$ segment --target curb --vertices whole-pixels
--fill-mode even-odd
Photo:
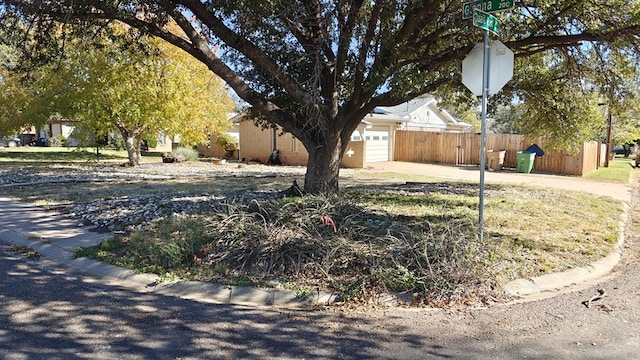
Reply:
[[[264,306],[301,307],[333,303],[336,299],[336,294],[316,292],[302,296],[291,290],[272,288],[259,288],[223,285],[196,281],[163,281],[158,275],[137,273],[131,270],[85,258],[74,258],[73,254],[76,248],[94,246],[114,235],[92,232],[90,228],[71,228],[71,221],[61,221],[61,226],[50,226],[60,218],[57,213],[49,211],[17,201],[0,197],[0,209],[18,208],[11,206],[19,204],[20,211],[29,212],[31,217],[21,217],[20,221],[5,221],[11,217],[0,210],[0,241],[14,246],[28,248],[37,252],[48,261],[64,265],[88,277],[84,281],[116,286],[139,292],[152,293],[183,298],[208,303],[219,303],[241,305]],[[19,222],[28,222],[32,217],[34,222],[50,224],[44,230],[35,225],[26,229],[20,226]]]

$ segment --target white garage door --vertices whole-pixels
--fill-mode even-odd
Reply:
[[[365,134],[366,157],[365,162],[382,162],[389,161],[389,150],[390,126],[374,126],[369,129],[365,129]]]

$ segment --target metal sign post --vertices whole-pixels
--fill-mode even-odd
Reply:
[[[484,48],[482,96],[481,111],[481,148],[480,171],[480,183],[479,206],[479,241],[482,243],[484,239],[483,233],[484,203],[484,197],[486,157],[486,128],[487,104],[489,81],[489,63],[490,59],[489,32],[486,28],[483,32],[484,34]]]
[[[512,2],[502,1],[493,4],[494,0],[481,0],[474,3],[469,3],[463,14],[463,19],[468,13],[473,12],[473,25],[483,29],[484,39],[482,46],[482,75],[481,88],[478,88],[477,79],[478,71],[475,69],[479,61],[477,47],[463,60],[462,81],[474,94],[482,96],[481,111],[481,134],[479,208],[478,233],[480,243],[484,242],[484,210],[486,155],[486,123],[488,94],[498,92],[512,76],[513,68],[513,58],[503,56],[506,54],[513,55],[506,47],[502,50],[499,58],[497,53],[493,54],[489,40],[489,32],[499,33],[499,22],[494,16],[477,8],[476,5],[487,7],[493,12],[500,11],[513,6]],[[490,72],[491,66],[490,61],[492,57],[500,64],[502,59],[508,60],[503,72],[499,66],[495,69],[507,76],[495,79],[494,84],[490,84]],[[490,89],[492,85],[494,89]]]

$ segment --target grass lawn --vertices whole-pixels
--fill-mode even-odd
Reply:
[[[141,271],[157,273],[164,277],[211,281],[233,285],[282,286],[296,290],[303,296],[316,288],[336,292],[346,301],[366,302],[379,293],[400,292],[414,294],[414,305],[474,304],[501,296],[500,285],[516,277],[529,277],[587,264],[609,253],[617,239],[622,202],[582,193],[507,185],[486,186],[485,209],[485,241],[480,245],[477,235],[478,196],[477,184],[387,173],[381,174],[365,171],[343,171],[341,181],[343,188],[339,197],[313,196],[221,204],[206,212],[178,218],[170,216],[141,229],[118,236],[95,247],[79,250],[79,254]],[[146,194],[179,194],[183,197],[216,189],[220,191],[247,191],[272,187],[281,190],[286,180],[217,178],[215,182],[185,178],[162,182],[50,184],[2,188],[6,195],[37,203],[59,204],[62,208],[96,200],[129,199]],[[23,152],[0,149],[0,172],[33,163],[54,168],[60,162],[92,163],[90,156],[83,153],[28,150]],[[123,163],[127,157],[113,152],[108,161]],[[619,165],[616,158],[607,171]],[[625,160],[620,160],[620,168],[625,169]],[[601,179],[608,176],[602,169]]]
[[[628,183],[629,181],[630,172],[635,171],[634,164],[634,157],[625,158],[621,155],[617,155],[614,159],[609,161],[609,166],[607,167],[602,166],[597,170],[584,176],[585,178],[597,181],[604,181],[613,182]]]
[[[0,148],[0,165],[5,166],[33,165],[34,166],[70,163],[92,163],[90,162],[125,163],[128,159],[127,154],[125,150],[100,149],[97,152],[96,149],[59,147],[16,147],[14,148]],[[161,161],[160,153],[155,153],[151,152],[147,153],[143,152],[141,162],[156,162]]]

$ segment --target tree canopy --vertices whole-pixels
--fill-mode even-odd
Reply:
[[[6,115],[40,127],[54,114],[58,113],[66,118],[75,120],[78,128],[95,139],[102,138],[115,129],[119,130],[129,154],[129,164],[136,165],[140,156],[140,147],[142,138],[155,139],[161,134],[180,137],[180,142],[187,146],[205,142],[209,132],[223,132],[229,125],[227,117],[233,106],[223,82],[203,65],[181,50],[155,38],[137,37],[134,45],[125,27],[121,26],[111,30],[111,35],[87,41],[79,38],[71,39],[58,59],[30,72],[28,85],[17,80],[25,74],[19,71],[9,78],[20,91],[7,94],[22,94],[22,101],[15,101],[15,95],[5,99],[0,95],[0,103],[22,107],[24,111]]]
[[[365,115],[378,106],[396,105],[423,94],[447,91],[466,95],[460,80],[461,61],[481,37],[480,32],[467,20],[462,20],[462,1],[450,1],[274,0],[213,1],[209,0],[133,0],[127,1],[87,0],[82,2],[66,0],[2,0],[2,24],[10,28],[19,21],[29,23],[25,30],[32,42],[61,43],[49,41],[50,29],[60,23],[83,24],[83,30],[106,21],[117,20],[165,40],[190,54],[223,79],[238,95],[270,122],[278,125],[301,140],[309,153],[305,190],[314,193],[332,193],[338,190],[339,165],[351,134]],[[515,9],[497,14],[502,28],[501,40],[515,53],[518,60],[535,55],[547,62],[532,70],[553,71],[556,67],[564,71],[546,74],[549,78],[562,80],[553,93],[565,96],[562,101],[580,99],[561,91],[578,83],[591,49],[600,49],[600,55],[612,51],[621,51],[631,58],[636,58],[640,31],[640,2],[636,0],[556,1],[541,0],[537,1],[515,1]],[[557,103],[537,101],[538,106],[551,107],[545,115],[559,111],[554,121],[559,122],[577,106],[561,105]],[[505,99],[514,98],[517,88],[507,88],[502,94]],[[568,131],[555,131],[554,136],[565,135]],[[534,99],[522,92],[523,101]]]
[[[606,140],[607,122],[610,112],[613,119],[613,143],[621,144],[634,142],[640,139],[640,113],[638,103],[640,93],[640,70],[637,66],[637,57],[634,51],[629,51],[633,44],[615,48],[599,43],[582,44],[583,52],[571,57],[554,53],[542,53],[533,55],[521,60],[516,68],[514,79],[509,85],[510,90],[504,94],[499,95],[497,100],[503,104],[494,112],[497,128],[504,132],[518,132],[533,136],[546,136],[552,139],[552,149],[577,152],[585,140]],[[505,106],[509,102],[513,106]]]

